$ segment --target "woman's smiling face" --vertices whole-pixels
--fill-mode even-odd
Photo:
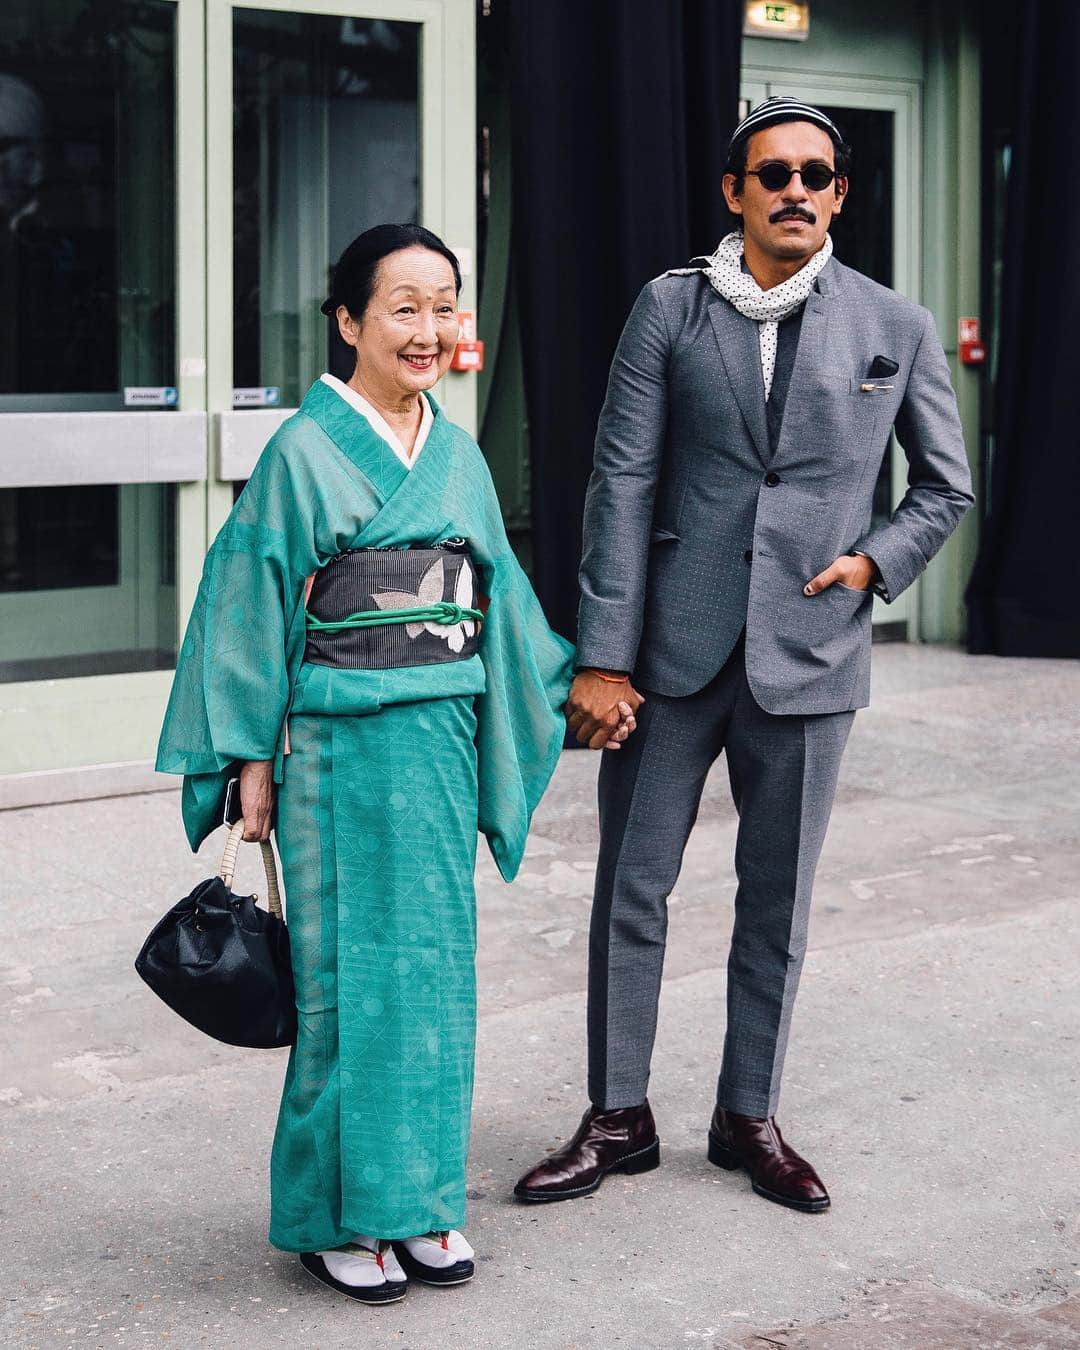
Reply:
[[[343,305],[338,308],[337,317],[342,338],[357,351],[357,377],[363,387],[381,403],[401,403],[431,387],[447,372],[459,335],[456,288],[451,263],[440,254],[419,245],[395,251],[379,261],[371,297],[362,318],[354,319]]]

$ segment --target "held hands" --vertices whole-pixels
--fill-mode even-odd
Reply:
[[[241,812],[245,827],[243,837],[244,841],[251,842],[264,841],[269,838],[274,797],[273,761],[252,761],[243,763],[240,773],[240,798]]]
[[[645,700],[631,685],[628,676],[617,682],[583,670],[575,677],[566,706],[568,724],[580,743],[588,743],[591,749],[617,749],[636,728],[635,713]],[[273,761],[247,761],[240,769],[240,807],[245,826],[243,838],[247,842],[265,841],[269,838],[274,800]]]
[[[578,742],[594,750],[619,748],[636,727],[636,713],[645,699],[632,687],[628,675],[616,681],[588,669],[577,672],[565,708],[569,728],[575,735]]]
[[[844,555],[835,559],[832,564],[805,585],[804,592],[807,596],[814,596],[837,582],[850,589],[862,591],[869,590],[879,576],[879,570],[871,557],[861,555]]]

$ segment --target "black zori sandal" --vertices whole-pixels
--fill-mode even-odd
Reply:
[[[383,1304],[399,1300],[406,1295],[408,1283],[402,1280],[391,1281],[386,1279],[372,1284],[350,1284],[336,1278],[330,1273],[322,1256],[314,1252],[300,1254],[300,1264],[312,1277],[324,1285],[354,1300],[367,1304]],[[382,1273],[383,1265],[382,1255],[384,1247],[389,1251],[389,1244],[380,1244],[379,1251],[373,1251],[354,1242],[340,1249],[349,1255],[373,1262]]]
[[[474,1260],[462,1257],[451,1263],[439,1264],[429,1264],[411,1250],[404,1240],[392,1241],[392,1246],[403,1270],[409,1278],[428,1285],[442,1287],[457,1285],[470,1281],[475,1273]],[[456,1232],[441,1231],[427,1234],[422,1237],[408,1240],[415,1246],[431,1244],[433,1251],[451,1252],[458,1241],[464,1242]],[[464,1250],[472,1250],[466,1246]]]

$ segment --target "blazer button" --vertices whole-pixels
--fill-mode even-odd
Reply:
[[[781,481],[780,476],[774,472],[769,472],[765,477],[764,481],[767,486],[772,487],[778,485]]]
[[[744,553],[744,560],[748,563],[752,562],[753,556],[753,552],[751,549],[747,549]]]

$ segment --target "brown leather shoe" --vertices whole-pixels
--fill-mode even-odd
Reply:
[[[756,1118],[740,1115],[718,1106],[714,1112],[708,1135],[708,1158],[713,1164],[728,1170],[744,1167],[750,1173],[753,1190],[764,1198],[801,1211],[815,1213],[828,1209],[831,1203],[826,1189],[812,1166],[785,1143],[774,1118]]]
[[[555,1201],[579,1197],[595,1192],[606,1175],[613,1172],[632,1174],[647,1172],[659,1165],[660,1153],[653,1116],[647,1101],[640,1106],[603,1111],[593,1105],[586,1112],[576,1133],[567,1145],[543,1161],[519,1180],[514,1190],[515,1197],[528,1202]]]

